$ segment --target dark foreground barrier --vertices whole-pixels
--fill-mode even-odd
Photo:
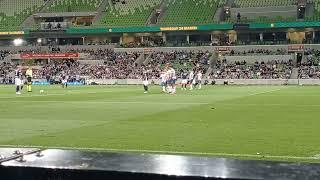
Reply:
[[[320,179],[320,165],[314,164],[302,164],[271,162],[257,161],[237,160],[221,158],[201,157],[173,155],[142,154],[126,153],[90,152],[84,151],[62,150],[50,149],[41,151],[36,149],[21,149],[17,150],[12,148],[0,148],[1,161],[0,170],[0,180],[95,180],[110,179],[114,180],[118,179],[143,180],[170,180],[185,179],[187,180],[196,179],[295,179],[299,180],[306,179]]]

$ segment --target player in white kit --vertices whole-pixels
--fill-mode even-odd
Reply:
[[[202,72],[200,71],[199,70],[196,77],[197,81],[196,79],[196,84],[198,87],[198,89],[201,89],[202,85]]]
[[[22,79],[21,80],[22,76],[22,73],[20,68],[19,67],[16,71],[15,69],[15,80],[16,90],[16,94],[20,95],[21,93]]]
[[[192,70],[189,74],[189,82],[190,90],[193,90],[193,87],[195,83],[194,74],[194,73]]]
[[[165,71],[162,71],[160,75],[161,84],[162,90],[162,92],[166,92],[167,80],[167,75]]]

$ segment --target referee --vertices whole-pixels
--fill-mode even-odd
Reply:
[[[32,77],[33,74],[32,69],[33,68],[29,67],[26,72],[25,75],[26,73],[27,81],[27,90],[28,92],[32,92],[32,79],[33,75]]]

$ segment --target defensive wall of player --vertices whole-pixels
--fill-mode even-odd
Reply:
[[[320,85],[320,79],[227,79],[229,80],[223,79],[204,79],[203,81],[202,79],[202,84],[213,85],[224,85],[227,81],[228,85]],[[108,85],[142,85],[142,81],[138,79],[89,79],[85,81],[87,85],[93,84]],[[160,85],[161,81],[158,79],[149,79],[150,83],[156,85]],[[180,84],[181,84],[181,79],[180,79],[175,83]],[[39,80],[42,81],[46,81],[44,80]]]

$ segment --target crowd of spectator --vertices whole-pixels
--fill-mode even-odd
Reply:
[[[73,79],[79,77],[85,77],[97,79],[123,79],[127,78],[130,73],[132,72],[135,67],[135,62],[139,54],[137,53],[117,53],[105,52],[104,60],[104,64],[81,64],[80,61],[72,60],[65,60],[51,61],[47,64],[43,66],[43,68],[35,73],[35,78],[44,78],[49,79],[47,78],[55,79],[59,78],[63,76],[67,76]],[[98,55],[101,56],[101,54]]]
[[[226,60],[221,61],[223,62],[218,62],[215,69],[216,69],[212,74],[212,78],[215,79],[289,79],[291,75],[293,66],[293,64],[291,60],[287,62],[279,61],[274,60],[274,61],[263,62],[259,63],[260,62],[256,62],[253,64],[249,64],[245,61],[241,62],[227,63]]]
[[[269,50],[267,49],[253,49],[249,50],[245,50],[243,51],[231,50],[230,52],[226,53],[226,55],[231,56],[235,56],[252,55],[256,55],[254,56],[263,55],[286,55],[288,53],[286,49]]]
[[[4,60],[4,58],[8,56],[9,54],[10,56],[10,51],[4,50],[0,50],[0,61],[3,60]]]
[[[9,63],[4,62],[0,62],[0,78],[1,82],[0,83],[7,84],[11,84],[13,82],[13,78],[14,72],[16,68],[16,65]]]
[[[312,66],[314,65],[309,66],[301,65],[299,68],[298,72],[300,80],[301,79],[320,79],[320,68],[319,68],[320,66]]]

